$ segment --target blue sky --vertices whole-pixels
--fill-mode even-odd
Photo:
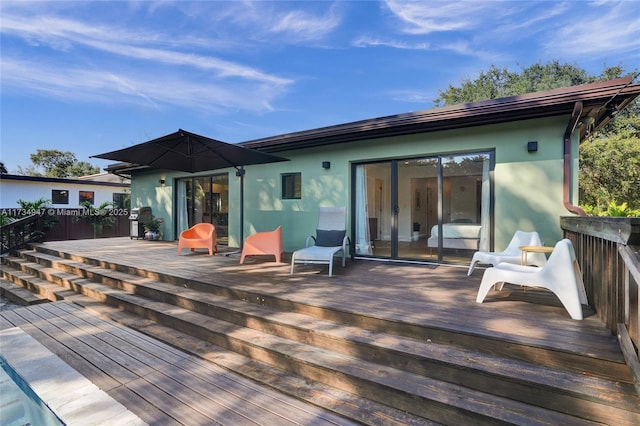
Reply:
[[[31,165],[29,155],[39,149],[55,149],[74,152],[79,160],[103,167],[113,162],[88,157],[165,135],[180,128],[231,143],[319,127],[431,108],[439,92],[494,65],[517,71],[532,64],[554,60],[575,65],[596,76],[607,66],[620,65],[629,72],[640,68],[640,0],[611,1],[339,1],[76,1],[5,1],[0,2],[1,56],[0,159],[10,171]]]

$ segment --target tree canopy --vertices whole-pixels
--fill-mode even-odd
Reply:
[[[100,173],[100,168],[83,161],[78,161],[76,157],[72,152],[68,151],[38,149],[35,153],[30,155],[32,165],[28,166],[24,169],[18,165],[18,174],[33,176],[39,176],[61,178],[65,178],[76,177]]]
[[[589,211],[599,215],[608,211],[610,206],[626,203],[630,209],[640,209],[640,128],[640,101],[636,101],[612,120],[599,132],[590,136],[580,147],[579,161],[580,165],[579,179],[580,203]],[[450,86],[445,90],[440,92],[435,105],[442,106],[473,102],[600,81],[609,80],[631,74],[626,72],[620,66],[606,67],[599,76],[589,75],[585,70],[573,65],[552,61],[545,64],[540,63],[534,64],[517,72],[492,65],[489,70],[480,72],[476,79],[463,79],[459,87]]]
[[[519,72],[513,72],[506,68],[499,68],[493,65],[486,71],[481,71],[478,77],[474,79],[463,79],[459,87],[449,86],[445,91],[439,91],[439,95],[435,102],[437,106],[452,105],[518,95],[532,92],[541,91],[618,78],[624,76],[624,70],[619,66],[605,68],[599,76],[591,76],[584,70],[574,65],[562,64],[558,61],[552,61],[545,64],[537,63],[523,69]]]

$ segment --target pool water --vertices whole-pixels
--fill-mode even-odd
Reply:
[[[38,397],[17,373],[7,363],[5,359],[0,356],[0,426],[56,426],[64,424]]]

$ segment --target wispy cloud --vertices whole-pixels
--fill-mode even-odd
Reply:
[[[605,0],[589,2],[563,1],[559,2],[451,1],[412,1],[386,0],[385,4],[399,26],[398,31],[413,37],[427,37],[431,50],[448,50],[463,55],[497,58],[501,56],[500,51],[511,51],[518,43],[527,41],[532,58],[558,58],[585,61],[585,56],[596,55],[602,57],[633,53],[640,57],[640,3],[636,1],[613,1]],[[401,48],[411,44],[398,43],[396,47]],[[458,41],[451,44],[451,37],[456,37]]]
[[[313,15],[305,11],[295,10],[278,17],[271,29],[272,32],[286,34],[295,36],[299,40],[317,40],[322,39],[329,33],[336,29],[340,23],[340,17],[331,10],[322,16]]]
[[[47,69],[34,62],[21,60],[3,60],[2,65],[3,83],[27,91],[42,93],[58,99],[76,100],[114,104],[124,102],[155,108],[160,108],[170,105],[203,111],[245,110],[258,112],[272,109],[271,103],[281,95],[282,88],[274,85],[202,82],[174,75],[153,75],[152,79],[148,73],[132,73],[82,68],[71,66],[60,66],[55,69]]]
[[[549,37],[544,44],[546,49],[553,50],[559,54],[573,58],[579,58],[588,55],[607,53],[614,56],[624,53],[633,53],[636,58],[640,58],[640,3],[633,1],[625,1],[621,2],[602,2],[598,4],[593,4],[591,8],[581,10],[576,19],[565,23],[556,33],[553,38]]]
[[[199,48],[206,45],[209,51],[216,45],[215,40],[208,44],[202,39],[192,36],[173,38],[149,29],[130,30],[124,27],[100,24],[96,25],[70,18],[46,15],[28,17],[5,13],[1,30],[4,37],[18,38],[35,48],[51,50],[45,68],[41,64],[29,62],[19,50],[4,49],[2,71],[5,89],[12,87],[57,97],[96,101],[113,101],[115,96],[126,102],[140,102],[155,107],[162,104],[171,104],[193,108],[227,108],[255,110],[270,109],[272,102],[292,84],[293,80],[264,72],[256,68],[214,56]],[[125,65],[117,65],[116,57],[129,58]],[[194,79],[184,76],[185,69],[196,73]]]
[[[352,45],[356,47],[389,47],[398,49],[427,50],[430,48],[430,44],[426,42],[421,42],[413,43],[409,41],[401,40],[386,39],[367,36],[362,36],[353,41]]]
[[[479,19],[479,12],[486,7],[486,3],[481,1],[467,2],[469,1],[431,1],[430,2],[386,0],[386,4],[389,9],[399,20],[403,24],[402,31],[409,34],[427,34],[435,32],[464,30],[476,26]]]

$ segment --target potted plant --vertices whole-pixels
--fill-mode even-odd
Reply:
[[[149,240],[159,240],[162,238],[162,234],[160,230],[162,223],[164,223],[164,219],[153,215],[151,219],[144,223],[145,234],[145,238]]]

